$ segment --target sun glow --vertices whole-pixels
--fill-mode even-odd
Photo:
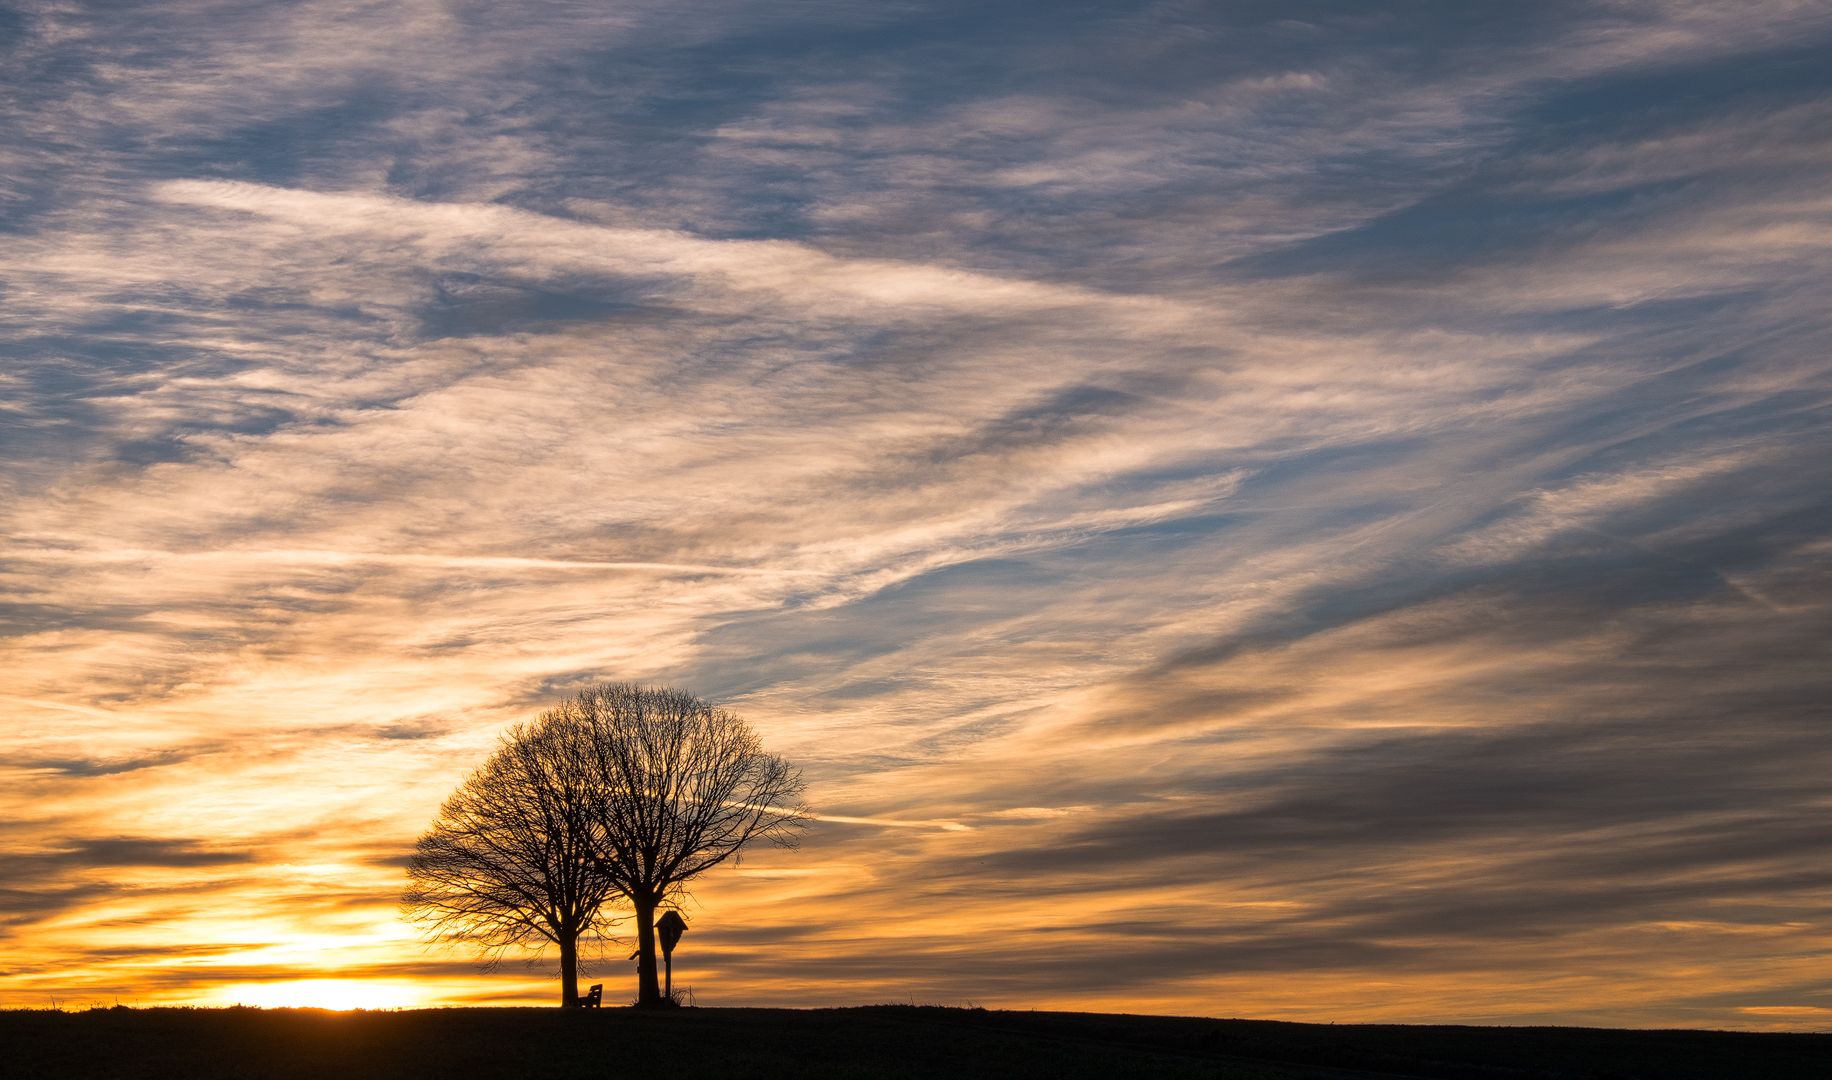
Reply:
[[[266,1008],[319,1008],[333,1010],[374,1009],[420,1007],[429,1004],[420,988],[408,983],[365,980],[333,979],[308,979],[257,983],[236,983],[222,986],[209,1004],[226,1006],[236,1004]]]

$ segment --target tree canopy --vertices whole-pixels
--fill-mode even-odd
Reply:
[[[565,703],[555,712],[579,732],[578,745],[587,748],[596,786],[590,808],[597,851],[595,866],[635,910],[639,953],[639,1004],[661,1003],[653,925],[656,908],[687,880],[738,856],[746,846],[762,839],[789,848],[810,819],[798,800],[804,788],[798,771],[779,757],[765,753],[755,732],[740,717],[679,690],[622,684],[593,687]]]
[[[613,684],[591,688],[505,733],[495,754],[459,786],[417,844],[403,901],[404,916],[422,926],[429,940],[477,945],[495,962],[512,945],[549,941],[559,947],[564,1005],[577,1002],[578,941],[609,926],[604,906],[619,895],[634,909],[638,941],[638,1005],[666,1005],[658,980],[654,923],[658,906],[678,897],[684,882],[731,859],[760,839],[791,848],[808,819],[799,772],[781,758],[764,752],[757,734],[738,716],[677,689]]]
[[[595,824],[591,812],[596,781],[574,743],[574,731],[544,715],[532,723],[513,726],[501,738],[497,751],[446,800],[428,831],[417,842],[409,867],[402,913],[432,941],[476,946],[495,964],[512,946],[550,943],[558,947],[564,1005],[576,1002],[579,939],[602,931],[609,923],[603,908],[617,887],[596,868]]]

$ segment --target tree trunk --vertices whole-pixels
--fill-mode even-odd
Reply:
[[[656,957],[656,937],[653,924],[658,897],[632,897],[638,932],[639,962],[638,972],[639,986],[637,1005],[653,1007],[662,1005],[664,1001],[659,986]]]
[[[576,934],[562,932],[559,936],[560,963],[562,987],[562,1007],[578,1007],[577,952]]]

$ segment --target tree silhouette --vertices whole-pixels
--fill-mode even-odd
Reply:
[[[590,754],[581,754],[578,726],[550,712],[529,724],[517,724],[502,736],[498,750],[445,801],[428,832],[417,841],[402,902],[403,917],[421,926],[427,941],[475,946],[487,955],[486,969],[495,966],[510,947],[534,941],[553,943],[559,950],[563,1006],[577,1005],[578,945],[581,936],[598,932],[609,923],[601,909],[618,887],[596,868],[592,809],[597,785]]]
[[[657,977],[654,919],[657,906],[690,879],[729,859],[736,860],[747,845],[765,839],[791,849],[809,818],[797,800],[804,788],[798,771],[780,758],[763,752],[758,735],[740,718],[677,689],[603,685],[583,692],[554,711],[585,736],[579,743],[595,785],[589,809],[597,852],[593,865],[634,907],[638,932],[639,974],[638,1006],[665,1005]]]

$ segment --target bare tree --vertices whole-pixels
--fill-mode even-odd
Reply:
[[[589,736],[586,759],[597,786],[590,810],[599,851],[594,865],[634,907],[638,933],[638,1005],[667,1005],[658,985],[654,917],[659,904],[678,892],[684,882],[730,859],[736,862],[745,846],[762,839],[790,848],[810,818],[798,800],[803,790],[799,772],[779,757],[764,753],[758,736],[741,718],[679,690],[620,684],[588,689],[555,711]]]
[[[588,756],[579,753],[585,732],[557,710],[506,731],[495,754],[448,798],[412,856],[402,906],[403,917],[421,926],[428,941],[476,946],[487,956],[486,968],[494,967],[510,947],[535,942],[558,946],[564,1006],[577,1006],[579,940],[609,925],[601,910],[618,886],[596,869],[595,822],[590,812],[598,785]]]

